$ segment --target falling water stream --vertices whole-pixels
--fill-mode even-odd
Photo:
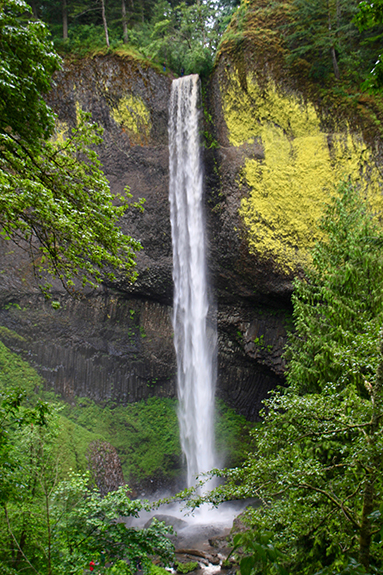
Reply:
[[[182,449],[186,456],[188,486],[194,485],[196,476],[215,467],[214,445],[214,334],[208,330],[207,317],[209,309],[206,274],[204,217],[203,212],[203,177],[200,150],[198,101],[199,93],[199,79],[197,74],[173,80],[169,116],[169,153],[170,175],[169,191],[173,252],[174,310],[173,314],[174,340],[177,359],[180,437]]]
[[[196,74],[173,80],[169,113],[169,163],[170,175],[169,192],[173,253],[174,302],[173,313],[174,341],[176,351],[181,445],[187,461],[187,486],[194,486],[196,477],[218,465],[214,453],[214,403],[216,331],[210,320],[206,272],[205,233],[203,206],[203,176],[200,149],[198,100],[199,96],[199,79]],[[190,517],[176,504],[158,509],[165,515],[156,515],[157,519],[166,521],[175,526],[177,533],[175,544],[180,561],[193,559],[198,562],[201,575],[217,575],[222,571],[219,563],[227,554],[225,538],[229,533],[233,519],[240,510],[234,507],[215,509],[201,508]],[[146,526],[153,516],[153,512],[140,514],[141,526]],[[211,542],[211,538],[217,538],[218,549]]]

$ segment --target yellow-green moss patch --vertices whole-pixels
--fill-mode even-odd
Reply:
[[[138,96],[128,95],[119,100],[117,107],[113,108],[111,112],[113,119],[121,126],[123,130],[127,132],[130,138],[132,143],[141,145],[147,143],[150,133],[151,126],[150,113],[142,99]]]
[[[68,125],[65,121],[56,120],[55,125],[55,131],[52,139],[53,141],[58,143],[59,144],[63,144],[66,139],[69,130]]]
[[[0,326],[0,339],[11,339],[16,340],[20,342],[26,342],[25,338],[20,335],[14,331],[9,329],[8,328],[4,326]]]
[[[322,213],[324,205],[334,193],[341,179],[349,178],[361,185],[375,210],[382,211],[383,204],[378,171],[373,160],[373,155],[361,138],[351,134],[348,128],[331,135],[323,131],[318,113],[311,103],[301,101],[296,95],[281,92],[271,80],[266,87],[261,89],[252,75],[247,75],[247,93],[242,89],[238,77],[234,74],[229,77],[229,86],[223,93],[223,107],[231,145],[236,146],[260,141],[264,150],[264,160],[246,158],[241,170],[241,183],[249,189],[249,193],[242,201],[240,210],[247,232],[250,251],[262,257],[272,258],[277,265],[287,272],[308,261],[309,251],[317,239],[316,224]]]

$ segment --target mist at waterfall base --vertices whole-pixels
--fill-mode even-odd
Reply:
[[[177,383],[179,406],[178,412],[181,446],[186,458],[187,470],[187,486],[193,486],[197,477],[215,467],[217,463],[214,451],[214,398],[216,374],[216,330],[208,324],[209,308],[206,266],[205,230],[203,204],[203,174],[200,145],[199,124],[200,115],[198,104],[200,92],[198,75],[192,75],[173,80],[169,110],[169,193],[173,254],[173,274],[174,288],[173,311],[174,342],[177,361]]]

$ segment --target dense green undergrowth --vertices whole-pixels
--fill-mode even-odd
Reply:
[[[90,442],[97,440],[107,441],[115,447],[120,458],[125,479],[129,483],[138,483],[148,477],[163,480],[171,480],[182,474],[182,462],[177,415],[176,413],[177,403],[174,399],[154,397],[124,406],[113,403],[98,404],[88,398],[76,398],[72,404],[64,402],[52,392],[45,389],[43,380],[32,367],[0,342],[0,390],[17,387],[27,392],[27,402],[32,406],[39,398],[58,405],[60,432],[58,438],[61,456],[61,466],[64,474],[71,468],[76,471],[84,471],[87,466],[86,454]],[[218,456],[223,465],[237,465],[244,459],[248,450],[249,432],[251,426],[244,417],[237,414],[222,401],[218,401],[216,409],[216,439]]]

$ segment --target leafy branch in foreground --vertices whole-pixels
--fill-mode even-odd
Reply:
[[[272,534],[268,533],[261,533],[254,531],[248,531],[241,533],[237,533],[233,538],[233,548],[229,556],[239,550],[242,556],[239,563],[241,575],[251,575],[259,570],[264,574],[268,573],[278,575],[289,575],[281,564],[284,557],[282,553],[276,549],[272,541]]]
[[[54,524],[54,541],[56,569],[60,567],[63,573],[82,571],[91,557],[96,561],[106,564],[123,560],[131,565],[130,573],[135,572],[137,563],[141,563],[148,572],[151,564],[149,557],[158,555],[165,564],[170,564],[174,557],[174,547],[167,536],[173,531],[154,518],[149,528],[141,529],[126,526],[122,518],[137,517],[142,509],[150,510],[150,504],[146,501],[128,499],[126,486],[122,486],[116,491],[110,492],[103,498],[97,490],[89,488],[89,479],[86,475],[72,474],[69,479],[60,483],[52,497],[52,517]],[[104,569],[99,565],[98,570],[104,573]]]
[[[141,247],[139,242],[123,234],[117,223],[128,207],[129,193],[114,199],[94,148],[102,142],[101,129],[91,122],[88,115],[80,113],[77,127],[71,130],[64,141],[50,139],[54,134],[55,116],[42,97],[50,89],[52,75],[60,66],[60,59],[54,51],[44,24],[33,19],[28,5],[22,0],[0,1],[0,50],[3,58],[0,64],[0,226],[2,237],[15,241],[29,252],[34,267],[45,281],[47,273],[59,277],[67,289],[74,286],[74,279],[78,277],[83,286],[89,282],[93,287],[106,275],[109,279],[114,277],[113,269],[124,271],[133,279],[134,254]],[[136,205],[142,209],[142,201]]]
[[[382,566],[381,519],[372,514],[381,505],[383,446],[381,434],[381,421],[383,414],[381,398],[381,375],[377,376],[372,399],[361,399],[353,385],[339,392],[334,385],[330,385],[320,394],[307,394],[303,396],[278,390],[264,403],[267,410],[263,424],[253,432],[255,448],[242,467],[224,471],[219,474],[227,479],[227,484],[218,487],[199,501],[206,500],[216,505],[231,499],[258,498],[260,506],[247,512],[247,525],[256,531],[273,533],[273,542],[277,549],[285,554],[284,568],[299,574],[313,574],[323,567],[330,567],[329,573],[334,573],[346,564],[349,557],[354,557],[367,569]]]
[[[148,528],[140,529],[126,526],[125,522],[127,517],[137,517],[140,511],[152,509],[148,501],[130,500],[128,487],[124,485],[104,496],[91,484],[89,472],[84,474],[70,472],[69,476],[65,474],[62,449],[60,422],[57,411],[52,405],[39,404],[33,410],[22,405],[23,394],[13,391],[0,397],[0,571],[12,575],[20,573],[48,575],[57,574],[82,574],[92,560],[98,563],[97,568],[98,573],[114,573],[113,569],[118,565],[117,573],[135,574],[137,562],[141,563],[146,573],[150,571],[153,556],[159,557],[165,564],[172,563],[174,547],[168,537],[172,530],[155,519]]]
[[[123,234],[117,223],[128,207],[129,194],[113,198],[93,145],[101,144],[100,128],[91,122],[88,114],[80,113],[80,122],[65,141],[44,141],[38,154],[25,141],[10,134],[0,134],[0,185],[2,192],[0,200],[0,223],[4,237],[12,239],[29,250],[31,258],[40,271],[44,269],[49,273],[57,276],[68,286],[74,285],[73,278],[81,276],[83,286],[87,283],[94,285],[104,276],[103,268],[108,265],[115,269],[128,270],[134,266],[134,253],[141,248],[140,243]],[[106,276],[113,280],[114,272],[108,271]],[[113,201],[120,201],[118,206]]]
[[[372,30],[375,34],[372,40],[380,42],[383,34],[381,28],[383,21],[383,4],[382,0],[376,0],[373,2],[369,2],[362,0],[358,5],[358,11],[355,16],[354,21],[360,31],[367,30]],[[382,54],[379,54],[369,75],[362,85],[362,88],[373,93],[375,92],[379,93],[382,91],[383,83],[383,69]]]

